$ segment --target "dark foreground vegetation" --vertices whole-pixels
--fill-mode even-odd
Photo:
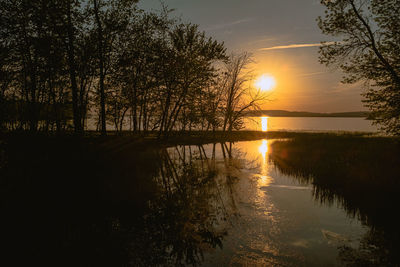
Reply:
[[[394,138],[343,136],[321,135],[323,136],[303,136],[284,141],[277,141],[272,144],[271,160],[280,171],[286,174],[297,177],[301,182],[313,184],[314,189],[313,193],[316,200],[326,204],[338,203],[347,211],[350,216],[358,218],[371,228],[363,239],[359,249],[341,247],[341,259],[350,266],[399,266],[400,262],[399,250],[400,232],[397,205],[400,201],[400,140]]]
[[[220,247],[225,235],[229,233],[229,218],[236,216],[234,190],[236,176],[221,171],[221,164],[226,169],[239,168],[234,164],[243,160],[232,152],[232,144],[226,143],[222,135],[206,139],[198,133],[185,140],[175,137],[164,143],[155,137],[112,136],[91,138],[77,137],[20,136],[14,135],[2,138],[0,144],[0,200],[2,219],[0,225],[2,250],[0,259],[3,266],[39,265],[44,266],[156,266],[196,265],[201,263],[204,254]],[[263,138],[278,138],[272,145],[270,159],[281,172],[294,176],[304,182],[314,184],[314,199],[329,204],[338,203],[343,206],[350,216],[356,216],[370,228],[358,249],[342,246],[340,255],[343,262],[352,266],[399,266],[399,232],[396,205],[399,201],[400,183],[398,177],[400,165],[400,144],[398,139],[352,134],[281,133],[239,132],[230,136],[229,141],[252,140]],[[216,147],[221,147],[224,160],[217,163],[215,153]],[[211,153],[206,153],[201,143],[214,143]]]
[[[185,147],[175,147],[175,158],[165,147],[139,146],[120,137],[92,140],[87,140],[68,137],[54,138],[29,136],[24,138],[14,136],[1,142],[0,191],[1,215],[0,229],[2,250],[0,260],[1,266],[22,266],[26,265],[45,266],[168,266],[195,265],[201,261],[204,251],[209,251],[221,245],[221,240],[226,233],[223,222],[231,213],[227,203],[221,203],[220,197],[233,184],[229,176],[220,176],[215,164],[215,156],[206,164],[199,164],[199,160],[206,158],[201,146]]]
[[[331,137],[344,136],[361,137],[374,136],[374,133],[360,132],[301,132],[279,131],[270,131],[266,132],[256,131],[235,131],[231,132],[219,131],[210,132],[202,131],[172,131],[169,135],[168,139],[160,139],[156,131],[143,134],[134,134],[129,131],[109,131],[107,136],[102,136],[98,131],[88,131],[82,136],[75,136],[72,132],[59,135],[55,133],[51,134],[38,133],[34,135],[24,132],[10,132],[0,135],[1,142],[7,142],[7,140],[24,140],[27,142],[35,142],[39,139],[42,143],[47,139],[51,142],[75,141],[78,145],[83,143],[98,144],[102,144],[123,143],[130,147],[144,147],[148,146],[155,147],[164,146],[200,144],[227,142],[250,141],[264,139],[280,139],[302,137],[324,136]]]

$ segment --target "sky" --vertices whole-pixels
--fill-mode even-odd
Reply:
[[[319,0],[163,0],[167,7],[175,9],[173,15],[179,17],[184,21],[199,24],[200,30],[205,31],[207,35],[224,42],[229,52],[239,53],[246,51],[252,53],[255,62],[252,67],[256,77],[265,74],[273,75],[276,81],[276,86],[269,94],[269,100],[262,105],[262,109],[280,109],[292,111],[331,112],[357,111],[366,110],[361,101],[363,89],[360,85],[347,85],[340,83],[343,75],[338,69],[328,68],[318,62],[318,47],[322,41],[335,41],[330,37],[322,35],[316,21],[317,17],[324,15],[324,9]],[[159,0],[142,0],[138,6],[146,10],[159,10],[161,6]]]

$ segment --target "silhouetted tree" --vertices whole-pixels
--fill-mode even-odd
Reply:
[[[142,130],[147,131],[152,123],[150,122],[154,117],[154,111],[157,107],[154,102],[157,101],[159,94],[158,90],[160,82],[157,76],[159,67],[161,63],[159,58],[162,48],[166,46],[167,32],[172,24],[172,20],[168,19],[168,11],[164,11],[160,14],[150,13],[141,13],[136,15],[133,22],[130,23],[124,33],[117,41],[116,58],[112,67],[112,80],[121,87],[121,94],[128,103],[130,111],[131,125],[133,131],[138,132]]]
[[[223,44],[206,37],[204,32],[200,32],[197,25],[187,24],[178,24],[169,33],[169,43],[162,52],[161,59],[160,79],[162,79],[161,95],[160,99],[161,115],[159,131],[159,135],[168,136],[169,132],[173,130],[182,111],[189,105],[189,96],[193,94],[201,95],[202,89],[213,76],[216,70],[213,64],[219,60],[225,59],[225,49]]]
[[[260,90],[256,90],[249,84],[252,79],[251,71],[249,70],[248,66],[251,62],[251,55],[247,53],[241,53],[243,54],[236,55],[232,54],[226,64],[222,76],[223,77],[222,86],[223,94],[224,98],[222,107],[223,121],[223,131],[231,131],[234,129],[238,129],[242,128],[244,112],[250,109],[258,108],[258,103],[265,98],[260,92]]]
[[[224,44],[206,36],[204,32],[199,31],[198,26],[170,17],[170,10],[164,6],[160,13],[146,12],[137,8],[137,0],[112,1],[96,0],[65,0],[49,1],[1,0],[0,5],[2,26],[0,30],[1,41],[0,68],[0,102],[1,106],[0,125],[1,129],[51,132],[75,129],[75,134],[83,134],[88,120],[93,124],[97,120],[97,129],[106,134],[108,122],[116,131],[122,131],[124,125],[130,124],[130,128],[137,133],[158,132],[159,137],[168,137],[172,131],[199,129],[206,130],[222,128],[229,131],[240,128],[241,120],[246,110],[257,106],[257,102],[261,99],[257,93],[252,94],[247,84],[250,78],[245,67],[251,58],[246,54],[228,60]]]
[[[26,121],[29,121],[29,127],[31,131],[41,130],[46,131],[53,130],[54,123],[57,131],[64,129],[72,111],[74,127],[77,132],[83,132],[82,119],[85,114],[81,100],[86,92],[79,89],[77,82],[81,77],[78,72],[79,60],[77,50],[82,48],[85,33],[83,25],[83,7],[80,1],[59,0],[61,1],[2,1],[1,5],[3,25],[1,33],[2,46],[7,53],[2,56],[2,66],[3,74],[1,78],[2,85],[7,85],[3,95],[8,107],[6,112],[16,114],[9,114],[7,121],[19,121],[17,128],[22,129],[26,128]]]
[[[65,77],[63,45],[58,26],[57,16],[61,15],[58,3],[45,1],[2,1],[0,6],[2,15],[1,40],[1,46],[8,53],[2,56],[2,84],[8,86],[7,90],[3,90],[3,97],[8,103],[9,111],[15,110],[14,118],[8,118],[19,121],[18,129],[28,129],[33,132],[39,129],[48,130],[51,123],[56,122],[58,130],[61,126],[61,121],[65,114],[68,101],[68,93],[65,89]]]
[[[338,65],[346,75],[344,79],[344,83],[353,83],[364,80],[369,87],[364,95],[366,106],[370,108],[372,112],[371,116],[387,133],[400,135],[400,22],[400,0],[322,0],[321,2],[326,8],[326,13],[324,18],[319,17],[318,22],[323,34],[341,38],[341,40],[333,43],[326,43],[320,49],[320,62],[326,65]]]
[[[90,11],[94,19],[93,22],[96,26],[97,42],[97,48],[99,80],[100,111],[101,125],[101,131],[102,135],[106,135],[106,103],[105,80],[107,77],[113,54],[115,50],[115,41],[125,30],[130,21],[130,17],[135,8],[135,4],[138,0],[111,1],[92,0]]]
[[[81,24],[79,20],[79,14],[80,16],[79,8],[81,4],[81,1],[74,1],[69,0],[63,1],[64,7],[64,18],[62,26],[64,31],[66,34],[65,46],[67,54],[69,75],[71,85],[72,97],[73,114],[74,128],[77,133],[81,133],[83,130],[82,118],[82,114],[80,111],[78,100],[78,93],[77,76],[76,69],[77,67],[75,55],[76,51],[76,46],[77,32],[78,28]]]
[[[6,46],[1,42],[0,43],[0,132],[6,128],[6,121],[8,121],[7,114],[7,113],[12,111],[11,110],[8,106],[8,104],[6,101],[6,94],[9,89],[12,80],[10,70],[9,72],[10,64],[9,62],[7,62],[9,52]],[[1,19],[0,18],[0,23],[3,24]]]

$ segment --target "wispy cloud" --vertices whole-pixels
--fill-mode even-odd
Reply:
[[[312,76],[319,75],[327,73],[328,72],[314,72],[312,73],[306,73],[298,75],[297,77],[307,77]]]
[[[244,18],[246,19],[242,19],[234,21],[227,23],[219,24],[209,27],[205,29],[206,31],[217,30],[233,26],[240,24],[246,23],[251,21],[255,19],[253,18]]]
[[[324,44],[320,43],[302,44],[292,44],[288,45],[276,46],[264,48],[259,49],[259,50],[264,51],[272,50],[287,49],[300,48],[317,47],[324,45],[328,45],[336,43],[334,42],[325,42]]]

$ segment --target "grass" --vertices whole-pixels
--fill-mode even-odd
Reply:
[[[326,204],[338,204],[344,208],[350,216],[359,218],[365,224],[371,228],[361,241],[361,247],[357,249],[342,246],[340,257],[351,266],[399,266],[400,261],[399,248],[400,233],[399,228],[400,222],[398,218],[398,203],[400,203],[400,139],[396,138],[371,136],[367,137],[348,135],[315,135],[311,136],[301,136],[288,140],[279,140],[274,142],[271,147],[271,155],[270,159],[282,173],[295,177],[302,182],[313,184],[313,193],[316,200]]]

